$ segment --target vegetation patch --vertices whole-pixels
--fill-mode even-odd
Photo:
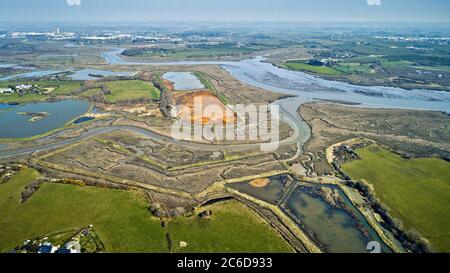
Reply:
[[[190,217],[177,218],[169,223],[168,227],[170,234],[172,249],[175,252],[245,252],[250,253],[273,252],[292,252],[292,250],[286,242],[265,222],[246,206],[236,201],[225,201],[197,209],[194,215]],[[208,218],[200,217],[206,212],[210,211]]]
[[[0,88],[10,88],[15,89],[16,86],[25,85],[30,85],[35,87],[26,92],[20,92],[16,91],[11,94],[0,94],[0,103],[24,103],[38,101],[55,98],[55,97],[64,95],[68,95],[75,91],[81,89],[82,83],[78,81],[45,80],[38,81],[18,81],[0,82]]]
[[[416,229],[426,237],[437,251],[446,252],[450,251],[450,219],[448,215],[450,208],[450,179],[450,164],[446,161],[434,158],[415,159],[411,160],[405,159],[379,146],[372,145],[358,150],[361,159],[343,164],[343,168],[353,179],[364,181],[373,185],[375,194],[382,202],[388,206],[392,215],[402,220],[406,229]]]
[[[295,61],[288,61],[283,64],[289,69],[297,71],[312,72],[312,73],[330,75],[340,75],[343,73],[342,72],[331,67],[330,67],[323,65],[313,65],[306,63],[308,62],[293,60]]]
[[[106,92],[105,97],[106,101],[110,103],[125,101],[153,100],[159,99],[160,95],[159,90],[154,87],[151,83],[138,80],[125,80],[121,81],[114,81],[104,82],[110,92]]]

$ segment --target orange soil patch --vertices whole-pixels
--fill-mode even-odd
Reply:
[[[249,184],[253,187],[258,188],[262,188],[266,186],[270,183],[270,180],[267,178],[258,178],[260,179],[256,179],[249,182]]]
[[[177,113],[179,118],[183,120],[189,120],[193,123],[200,122],[204,125],[210,123],[222,122],[224,124],[231,123],[235,122],[236,118],[234,113],[229,113],[225,105],[215,96],[213,92],[205,90],[200,91],[190,92],[189,93],[183,92],[174,94],[174,100],[177,105],[182,106],[187,106],[184,110]],[[222,110],[222,114],[210,113],[212,114],[204,113],[204,112],[207,107],[212,105],[217,106]],[[201,99],[202,105],[203,115],[196,115],[194,108],[194,101]]]

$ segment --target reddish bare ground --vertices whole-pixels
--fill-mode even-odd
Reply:
[[[267,178],[258,178],[260,179],[256,179],[249,182],[249,184],[253,187],[258,188],[262,188],[266,186],[270,183],[270,180]]]
[[[207,124],[211,122],[221,122],[225,124],[235,122],[235,117],[234,113],[227,113],[225,105],[210,91],[202,90],[203,91],[198,91],[186,93],[187,92],[181,92],[174,94],[174,100],[177,105],[183,105],[188,107],[183,110],[177,113],[179,118],[183,120],[189,120],[193,123],[201,121],[202,124]],[[194,104],[195,100],[201,98],[203,112],[209,106],[213,105],[217,106],[222,109],[223,115],[205,114],[197,117],[194,111]]]

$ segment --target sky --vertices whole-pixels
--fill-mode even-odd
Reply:
[[[450,0],[0,0],[0,21],[19,22],[63,22],[67,21],[94,22],[121,21],[125,22],[140,21],[273,21],[294,22],[298,21],[323,22],[450,22]]]

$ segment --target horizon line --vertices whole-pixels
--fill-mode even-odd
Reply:
[[[418,21],[404,20],[399,21],[391,20],[371,20],[369,21],[359,20],[350,21],[340,20],[288,20],[284,21],[280,20],[92,20],[94,21],[86,20],[57,20],[53,21],[39,20],[4,20],[0,19],[0,22],[17,23],[208,23],[212,22],[221,23],[346,23],[350,24],[357,23],[444,23],[450,23],[450,20],[446,21],[436,20],[416,20]]]

